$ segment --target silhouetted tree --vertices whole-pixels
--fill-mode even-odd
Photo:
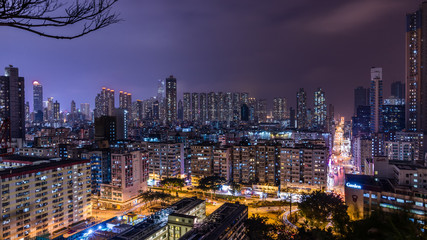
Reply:
[[[185,186],[185,182],[184,179],[176,178],[166,178],[160,181],[160,185],[165,187],[174,189],[178,188],[181,189]],[[178,198],[178,190],[176,190],[176,195]]]
[[[366,218],[362,220],[351,222],[349,232],[345,238],[351,240],[361,240],[365,239],[376,240],[387,239],[391,240],[406,239],[427,239],[427,235],[421,231],[423,226],[421,224],[411,221],[409,214],[403,211],[392,213],[387,213],[377,210],[372,213]]]
[[[78,0],[74,1],[58,0],[0,0],[0,26],[4,26],[11,27],[34,33],[46,37],[60,39],[72,39],[77,38],[120,21],[117,13],[111,12],[111,7],[119,0]],[[80,31],[67,35],[59,35],[53,32],[57,29],[72,25],[79,27]]]
[[[347,213],[347,207],[339,196],[335,195],[331,193],[327,193],[319,191],[315,191],[310,194],[303,195],[301,201],[298,205],[301,213],[306,219],[313,227],[321,229],[325,229],[328,223],[332,222],[334,227],[337,232],[341,234],[345,234],[347,230],[348,224],[350,219]]]
[[[211,190],[215,194],[216,191],[220,189],[221,185],[222,184],[226,181],[225,180],[223,177],[215,176],[206,176],[208,177],[201,178],[198,182],[198,186],[197,188],[201,189],[203,191],[207,191]]]

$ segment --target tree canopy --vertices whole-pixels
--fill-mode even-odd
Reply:
[[[206,176],[208,177],[201,178],[198,182],[198,188],[204,191],[212,190],[214,192],[220,189],[222,184],[226,181],[225,180],[223,177],[215,176]]]
[[[340,197],[331,193],[327,193],[320,191],[316,191],[309,194],[303,195],[301,201],[298,205],[301,213],[306,219],[313,227],[321,229],[325,229],[331,221],[333,227],[335,227],[336,231],[342,234],[346,232],[350,219],[347,213],[347,208],[348,208]]]
[[[0,26],[5,26],[19,29],[40,35],[46,37],[60,39],[72,39],[77,38],[120,21],[118,14],[111,11],[112,7],[119,0],[81,0],[77,1],[57,0],[0,0]],[[68,27],[66,26],[76,26],[79,30],[70,34],[56,34],[58,28]]]

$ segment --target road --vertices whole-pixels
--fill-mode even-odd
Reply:
[[[330,163],[328,169],[328,190],[333,191],[341,195],[344,195],[345,174],[347,173],[351,173],[353,168],[353,167],[350,163],[350,157],[346,157],[339,155],[333,155],[330,161]]]
[[[294,228],[297,228],[297,226],[296,226],[288,220],[288,216],[292,213],[297,212],[295,211],[299,211],[299,209],[295,209],[291,211],[292,212],[286,211],[283,215],[283,219],[284,223]]]

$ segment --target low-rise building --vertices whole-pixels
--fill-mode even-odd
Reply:
[[[156,213],[146,221],[140,223],[111,239],[116,240],[176,240],[181,239],[182,236],[193,228],[197,224],[201,224],[206,216],[206,205],[205,201],[192,197],[194,198],[185,198],[173,204],[167,208]]]
[[[348,207],[348,213],[353,220],[367,218],[372,211],[382,210],[384,212],[406,211],[409,213],[411,220],[424,225],[427,218],[426,204],[427,196],[427,192],[423,189],[416,188],[398,185],[389,179],[387,178],[379,178],[374,176],[346,174],[345,191],[345,202]]]
[[[200,239],[209,240],[227,240],[231,239],[236,240],[240,240],[247,239],[245,227],[244,223],[248,216],[248,207],[244,205],[238,204],[228,203],[224,203],[221,207],[216,210],[210,215],[209,215],[204,223],[194,228],[181,237],[180,240],[196,240]]]

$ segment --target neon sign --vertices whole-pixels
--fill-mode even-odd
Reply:
[[[357,184],[347,182],[346,185],[346,187],[357,189],[362,189],[362,186]]]

